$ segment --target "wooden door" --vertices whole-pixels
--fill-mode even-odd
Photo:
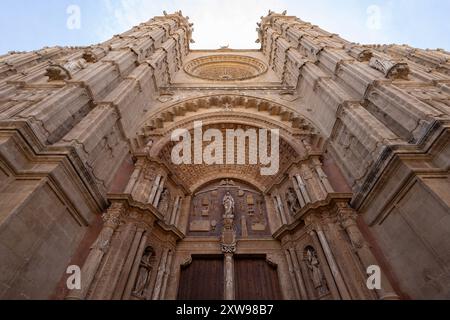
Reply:
[[[278,275],[277,268],[269,264],[264,257],[236,257],[235,264],[236,300],[281,300],[282,298]]]
[[[178,300],[224,300],[224,261],[222,256],[216,257],[193,257],[193,261],[189,266],[182,268],[181,272],[178,296]]]

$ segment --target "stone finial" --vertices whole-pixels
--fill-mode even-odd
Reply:
[[[351,47],[347,49],[347,53],[354,58],[361,62],[370,61],[370,60],[373,56],[373,52],[369,49],[361,46],[357,44],[356,44],[351,46]]]
[[[370,59],[369,64],[372,68],[382,72],[386,78],[395,80],[396,79],[407,79],[410,71],[408,64],[405,62],[399,62],[391,60],[374,57]]]
[[[59,65],[51,65],[46,69],[46,73],[45,76],[49,77],[49,82],[52,81],[61,81],[73,79],[69,71],[63,67]]]
[[[49,81],[55,81],[70,80],[75,73],[85,68],[86,68],[86,59],[76,59],[78,60],[67,61],[64,65],[58,64],[53,64],[49,66],[46,70],[46,74],[45,75],[49,77]]]
[[[82,58],[88,62],[89,63],[96,63],[98,60],[96,55],[95,54],[92,50],[86,50],[83,54]]]

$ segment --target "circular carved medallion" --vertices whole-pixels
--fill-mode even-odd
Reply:
[[[261,61],[255,58],[237,55],[212,55],[195,59],[187,63],[185,67],[185,72],[194,77],[195,77],[207,80],[218,81],[239,81],[251,79],[259,76],[268,70],[267,66]]]

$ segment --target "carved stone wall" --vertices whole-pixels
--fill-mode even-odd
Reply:
[[[106,196],[123,161],[129,155],[131,148],[129,141],[136,134],[134,127],[154,98],[159,87],[168,85],[175,72],[181,68],[182,62],[188,51],[191,31],[188,21],[180,13],[152,19],[104,43],[90,47],[70,48],[55,47],[27,53],[11,53],[0,58],[0,217],[1,261],[0,298],[44,299],[50,297],[76,249],[95,217],[107,208]],[[23,235],[28,235],[21,241],[16,240]]]
[[[57,47],[24,53],[11,53],[0,58],[0,298],[45,299],[56,295],[74,299],[176,299],[181,267],[190,263],[193,255],[211,255],[224,257],[225,298],[235,298],[233,266],[236,256],[263,256],[277,271],[283,299],[351,299],[448,298],[450,283],[449,198],[450,54],[442,50],[424,50],[398,45],[360,46],[292,16],[271,12],[257,25],[261,50],[189,50],[193,30],[188,18],[178,12],[155,18],[101,44],[88,47],[65,48]],[[280,171],[272,177],[260,174],[261,164],[227,165],[174,165],[171,160],[171,132],[182,128],[192,132],[196,121],[202,121],[205,129],[277,129],[280,133]],[[68,263],[84,256],[82,289],[69,292],[63,290]],[[371,291],[366,288],[366,268],[378,264],[382,270],[382,290]],[[233,211],[227,214],[224,200],[227,191],[234,201]],[[105,220],[101,229],[96,224],[102,213]]]
[[[449,86],[449,53],[443,50],[422,50],[403,45],[386,45],[364,46],[351,42],[295,17],[271,12],[259,23],[259,42],[272,70],[278,74],[284,84],[292,86],[300,96],[304,97],[309,106],[308,116],[319,128],[327,139],[326,148],[344,174],[353,191],[352,207],[358,211],[369,226],[368,230],[389,262],[398,280],[398,286],[405,296],[418,299],[429,298],[448,298],[449,279],[446,275],[449,267],[448,256],[442,253],[450,248],[444,240],[447,236],[434,228],[437,220],[442,229],[449,230],[450,226],[448,218],[449,202],[449,182],[448,178],[449,160],[448,138],[450,95]],[[399,233],[406,237],[399,241]]]

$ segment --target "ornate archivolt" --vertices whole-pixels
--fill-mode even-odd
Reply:
[[[138,149],[152,158],[167,164],[170,168],[171,174],[177,177],[177,181],[181,181],[192,191],[199,186],[217,178],[244,178],[262,190],[268,187],[270,183],[274,180],[274,176],[260,176],[261,165],[185,165],[175,166],[171,165],[171,152],[176,143],[171,141],[171,134],[177,129],[185,129],[193,132],[195,122],[202,121],[204,131],[210,128],[222,130],[225,137],[226,129],[241,129],[245,131],[249,129],[278,129],[280,134],[280,168],[278,176],[283,174],[293,161],[307,156],[311,149],[320,150],[322,141],[319,132],[310,121],[290,108],[268,100],[253,97],[234,95],[214,95],[181,102],[154,113],[143,125],[138,143]]]
[[[198,115],[209,110],[222,111],[226,112],[231,115],[238,110],[242,112],[245,111],[250,114],[257,114],[271,119],[275,122],[312,134],[319,134],[318,130],[309,119],[295,111],[293,108],[268,100],[250,96],[234,95],[212,95],[183,101],[162,109],[157,109],[148,115],[148,119],[141,126],[143,135],[145,135],[159,129],[165,128],[169,123],[178,122],[182,118],[194,114]]]
[[[281,139],[287,141],[297,153],[305,153],[305,149],[301,143],[303,139],[308,138],[313,141],[317,136],[301,130],[294,130],[277,122],[272,119],[261,116],[256,114],[241,112],[228,113],[224,112],[216,112],[212,111],[201,114],[183,118],[164,129],[155,133],[152,147],[149,154],[153,157],[157,157],[160,153],[164,146],[171,142],[171,134],[174,130],[179,129],[194,130],[194,122],[202,122],[204,128],[211,127],[220,128],[226,125],[232,125],[235,129],[246,127],[250,127],[258,129],[279,129]],[[152,135],[146,141],[146,146],[152,139]]]

